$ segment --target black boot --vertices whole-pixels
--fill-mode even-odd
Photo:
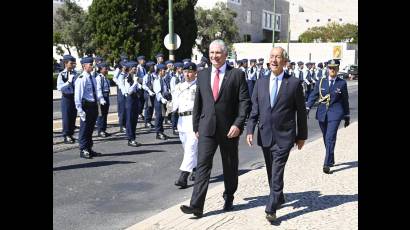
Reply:
[[[187,182],[189,174],[190,173],[186,171],[182,171],[179,178],[175,183],[176,186],[180,186],[182,189],[187,188]]]
[[[195,181],[195,173],[196,175],[195,171],[196,173],[196,168],[193,168],[193,170],[189,179],[191,180],[189,181]]]

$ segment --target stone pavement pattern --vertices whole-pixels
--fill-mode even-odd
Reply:
[[[157,229],[269,229],[299,229],[352,230],[358,228],[358,123],[354,122],[349,127],[339,129],[335,152],[336,165],[332,168],[333,174],[328,175],[322,172],[322,166],[325,152],[323,140],[320,138],[304,146],[302,150],[292,149],[285,170],[285,185],[284,190],[286,202],[276,213],[278,218],[277,223],[271,224],[265,218],[265,207],[269,193],[269,189],[265,167],[248,172],[239,177],[239,183],[234,202],[234,210],[230,212],[222,212],[223,202],[222,193],[224,189],[222,184],[208,191],[205,204],[204,215],[201,219],[197,219],[192,215],[183,214],[178,207],[183,204],[189,205],[189,199],[183,202],[163,211],[128,228],[128,230]],[[255,154],[262,154],[259,146],[254,146]]]

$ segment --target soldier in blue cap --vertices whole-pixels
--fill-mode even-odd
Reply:
[[[151,62],[147,62],[148,71],[146,75],[145,75],[143,79],[143,83],[142,87],[144,91],[145,107],[144,122],[145,120],[145,128],[154,128],[155,126],[151,123],[153,114],[154,106],[155,94],[153,90],[154,81],[156,78],[155,67],[154,69],[155,63],[150,61]]]
[[[140,84],[136,75],[137,67],[137,63],[133,61],[129,61],[125,63],[125,71],[118,77],[119,86],[125,98],[125,103],[126,125],[126,132],[128,140],[128,146],[137,147],[141,145],[140,143],[136,141],[136,128],[138,117],[137,111],[140,106],[139,103],[139,96],[138,91],[142,91],[142,85]]]
[[[319,104],[316,113],[316,118],[318,121],[321,129],[326,150],[325,158],[323,166],[323,172],[327,174],[331,174],[330,167],[335,165],[334,154],[334,150],[336,142],[337,133],[340,122],[344,119],[344,127],[347,127],[350,123],[350,113],[349,106],[347,85],[346,81],[336,76],[339,69],[340,61],[334,59],[329,61],[328,65],[329,69],[329,77],[323,76],[315,87],[314,91],[310,96],[306,106],[306,107],[308,113],[318,98],[319,100]]]
[[[166,110],[166,104],[170,101],[171,97],[171,95],[165,81],[166,70],[166,66],[163,64],[157,64],[158,77],[154,80],[154,84],[153,88],[156,95],[156,100],[154,100],[155,116],[155,123],[156,139],[168,140],[167,139],[169,138],[164,133],[163,123]]]
[[[173,93],[177,84],[184,82],[185,79],[184,78],[182,71],[184,64],[180,62],[176,62],[174,65],[175,69],[175,74],[172,75],[170,82],[170,90],[171,94]],[[178,135],[177,127],[178,117],[178,112],[172,112],[171,115],[171,120],[173,132],[174,135]]]
[[[114,72],[113,79],[117,86],[117,110],[119,121],[120,133],[125,133],[126,120],[125,113],[125,98],[119,86],[117,85],[119,84],[117,80],[118,80],[119,76],[124,72],[125,64],[128,60],[128,57],[123,54],[122,54],[120,58],[120,62],[118,63],[117,67]]]
[[[174,100],[171,111],[178,112],[179,116],[177,123],[178,123],[179,136],[184,150],[183,160],[180,166],[181,173],[178,180],[174,184],[183,188],[187,188],[187,182],[189,174],[191,173],[191,180],[194,180],[194,174],[197,164],[198,144],[198,140],[193,130],[193,126],[192,113],[194,104],[196,89],[196,64],[189,62],[183,65],[183,69],[186,81],[176,85],[173,95]]]
[[[183,64],[187,64],[185,63],[191,62],[191,59],[189,58],[184,59],[182,60]]]
[[[61,108],[63,128],[62,132],[64,137],[64,143],[73,143],[76,141],[73,137],[77,112],[75,105],[74,98],[74,87],[76,79],[77,72],[75,70],[75,64],[76,60],[73,56],[69,55],[63,55],[64,68],[65,67],[63,71],[59,73],[57,80],[57,90],[61,91],[62,95],[61,102]]]
[[[250,96],[252,98],[253,88],[257,79],[257,74],[256,59],[250,59],[250,65],[247,71],[247,79],[248,88]]]
[[[258,59],[258,62],[256,66],[257,66],[256,71],[256,78],[258,79],[265,75],[266,69],[263,67],[263,60],[264,59]],[[261,60],[262,60],[261,62],[260,60]]]
[[[112,135],[106,132],[107,124],[107,118],[109,110],[110,102],[109,98],[110,92],[110,82],[107,76],[109,68],[108,64],[104,62],[100,62],[102,63],[97,64],[98,70],[97,69],[98,74],[96,78],[97,88],[97,98],[100,104],[100,108],[101,114],[100,113],[97,119],[98,135],[100,137],[107,137]]]
[[[141,55],[137,57],[138,64],[137,69],[136,75],[137,75],[139,83],[141,86],[143,83],[143,79],[146,74],[145,58],[146,57]],[[140,90],[136,93],[140,94],[138,95],[139,101],[139,105],[143,105],[141,106],[140,106],[137,112],[139,116],[140,116],[142,120],[145,120],[144,115],[142,114],[144,107],[145,102],[144,95],[144,90]]]
[[[96,79],[92,77],[91,73],[93,69],[93,57],[84,57],[81,61],[83,71],[78,77],[75,83],[75,94],[74,92],[75,105],[79,114],[80,118],[79,144],[80,150],[80,157],[90,159],[95,156],[102,155],[92,150],[93,143],[92,139],[92,135],[98,115],[97,94],[97,89],[96,91],[97,84]]]

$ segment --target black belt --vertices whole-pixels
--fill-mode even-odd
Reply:
[[[84,99],[82,101],[83,106],[84,105],[97,105],[97,102],[93,101],[95,102],[91,101],[88,101]]]
[[[185,111],[187,112],[178,113],[179,116],[187,116],[192,115],[193,112],[191,111]]]

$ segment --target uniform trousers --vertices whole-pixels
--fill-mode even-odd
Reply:
[[[328,118],[326,117],[324,122],[319,121],[319,125],[321,129],[325,146],[326,150],[325,158],[324,162],[324,166],[329,166],[329,167],[333,165],[335,161],[334,158],[334,149],[335,147],[338,128],[341,121],[340,120],[328,121]]]
[[[107,127],[107,118],[109,110],[110,103],[109,100],[109,96],[107,95],[108,96],[104,96],[104,101],[105,99],[106,104],[102,105],[100,105],[101,114],[98,116],[97,121],[98,132],[105,132]]]
[[[136,129],[138,117],[137,110],[138,112],[139,99],[136,93],[135,93],[128,95],[125,100],[125,104],[126,124],[126,131],[127,137],[129,141],[135,140],[136,136]]]
[[[89,102],[83,101],[82,104],[82,108],[86,115],[85,117],[85,121],[80,121],[79,142],[80,150],[86,150],[90,151],[91,150],[93,145],[92,136],[98,114],[98,106],[96,102]]]
[[[121,91],[118,86],[117,89],[117,108],[119,120],[119,125],[120,127],[124,127],[126,126],[126,122],[125,105],[125,97],[121,92]]]
[[[183,146],[184,152],[183,160],[181,164],[179,169],[182,171],[192,172],[193,170],[197,165],[197,161],[198,155],[197,157],[198,149],[198,140],[194,132],[179,132],[179,136]]]
[[[71,136],[74,134],[75,124],[77,114],[77,110],[75,106],[74,98],[74,94],[62,94],[61,103],[61,108],[62,118],[63,128],[62,133],[63,131],[63,136]]]

